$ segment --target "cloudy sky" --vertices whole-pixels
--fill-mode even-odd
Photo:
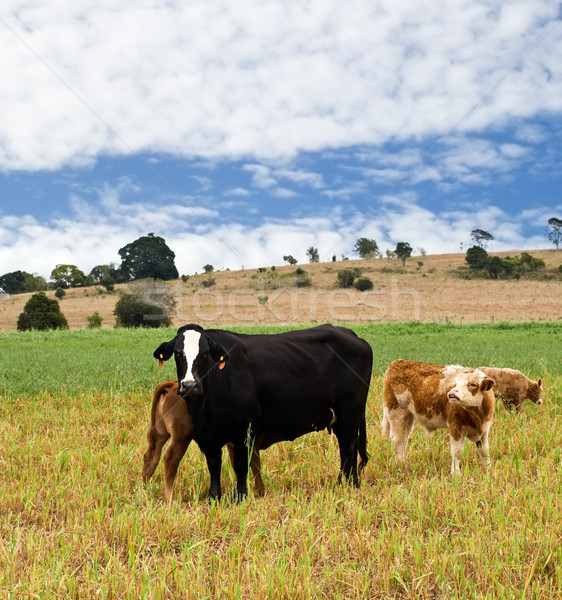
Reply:
[[[403,240],[430,253],[459,252],[471,245],[470,230],[481,227],[495,237],[488,250],[552,248],[547,236],[547,219],[562,216],[562,10],[553,0],[418,0],[365,0],[235,0],[134,0],[3,0],[0,21],[0,274],[20,269],[48,277],[57,263],[73,263],[87,273],[96,265],[117,261],[120,247],[150,232],[163,236],[175,254],[179,273],[195,273],[209,262],[217,268],[271,266],[290,253],[304,263],[308,246],[318,247],[321,259],[352,255],[358,237],[374,238],[383,252]]]

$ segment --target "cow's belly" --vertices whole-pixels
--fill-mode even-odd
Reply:
[[[442,414],[437,413],[432,415],[428,414],[427,415],[415,414],[415,418],[417,423],[421,426],[425,428],[428,432],[432,432],[437,429],[449,427],[445,418]]]

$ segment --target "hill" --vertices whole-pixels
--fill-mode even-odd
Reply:
[[[185,280],[169,281],[177,304],[174,325],[196,322],[209,326],[223,326],[254,323],[289,324],[320,322],[436,321],[447,322],[472,322],[545,320],[549,321],[562,319],[562,283],[560,279],[514,280],[464,279],[454,271],[465,268],[465,253],[411,257],[403,270],[399,261],[389,259],[355,260],[219,272],[191,276]],[[108,294],[100,287],[69,289],[60,304],[71,328],[84,328],[87,324],[87,317],[97,310],[103,319],[103,327],[113,327],[115,323],[113,312],[119,293]],[[31,294],[22,294],[0,299],[0,331],[15,331],[17,320]],[[374,283],[373,291],[361,292],[354,289],[342,289],[337,286],[337,272],[342,269],[358,269]],[[532,255],[545,261],[548,269],[557,269],[562,262],[562,250],[536,250]],[[492,253],[499,256],[518,255],[519,251]],[[297,281],[305,284],[304,277],[311,281],[309,286],[297,287]],[[127,289],[127,285],[117,286],[117,291]],[[300,267],[304,272],[299,276],[294,273]]]

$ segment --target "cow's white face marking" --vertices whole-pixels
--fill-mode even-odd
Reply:
[[[186,371],[180,384],[185,382],[187,383],[191,383],[195,381],[194,376],[192,371],[194,362],[199,353],[199,344],[201,336],[200,332],[193,330],[186,330],[183,334],[184,341],[183,348],[184,357],[186,362]]]
[[[481,405],[483,400],[483,394],[481,390],[481,384],[485,376],[483,372],[476,370],[466,373],[459,373],[455,378],[455,386],[448,392],[447,396],[450,402],[454,404],[469,407],[476,407]]]

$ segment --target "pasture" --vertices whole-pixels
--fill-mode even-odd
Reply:
[[[208,472],[201,453],[193,443],[179,467],[175,502],[165,503],[161,463],[146,489],[140,479],[153,386],[176,375],[172,360],[161,370],[151,354],[159,343],[174,336],[175,330],[83,330],[0,334],[0,598],[217,599],[372,599],[562,598],[562,323],[504,323],[463,325],[411,323],[351,325],[374,349],[373,376],[367,410],[370,461],[362,475],[359,490],[335,484],[339,462],[336,439],[325,431],[276,445],[262,453],[266,497],[251,496],[240,504],[229,501],[235,480],[224,451],[223,502],[207,503]],[[543,407],[525,401],[521,416],[508,412],[499,403],[490,437],[490,469],[484,473],[472,443],[465,446],[461,479],[449,476],[450,456],[446,432],[441,430],[429,439],[416,427],[410,441],[405,465],[395,464],[390,443],[380,437],[382,376],[389,363],[398,357],[437,363],[513,367],[544,383]],[[247,326],[245,332],[275,332],[288,327]]]

